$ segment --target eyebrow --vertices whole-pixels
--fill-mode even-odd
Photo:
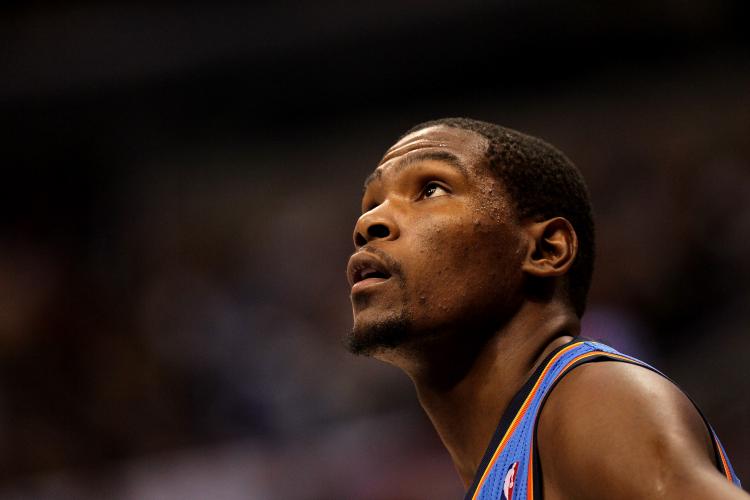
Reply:
[[[415,152],[404,157],[397,161],[393,168],[396,173],[410,166],[423,161],[430,160],[440,161],[449,165],[460,172],[463,176],[468,177],[468,172],[466,167],[462,161],[455,155],[447,151],[423,151],[419,152]],[[380,180],[382,176],[382,170],[378,168],[364,180],[363,191],[367,189],[368,185],[375,180]]]

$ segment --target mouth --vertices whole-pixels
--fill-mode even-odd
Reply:
[[[351,288],[351,292],[354,293],[369,287],[377,285],[386,281],[391,278],[391,273],[383,263],[377,258],[370,254],[360,252],[352,256],[347,267],[347,275]]]

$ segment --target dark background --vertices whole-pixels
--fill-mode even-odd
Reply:
[[[472,116],[547,138],[574,159],[589,182],[598,228],[599,256],[584,333],[642,357],[668,373],[700,404],[721,437],[740,477],[750,482],[750,260],[750,66],[746,2],[701,0],[622,3],[539,1],[467,2],[145,3],[24,2],[3,9],[0,19],[0,115],[3,119],[0,256],[0,494],[1,498],[459,499],[463,491],[447,455],[417,403],[408,379],[392,368],[348,355],[339,344],[351,324],[345,272],[363,179],[399,134],[418,121],[445,116]]]

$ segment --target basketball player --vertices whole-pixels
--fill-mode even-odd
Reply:
[[[593,266],[594,234],[587,191],[578,170],[562,153],[541,140],[488,123],[466,119],[443,119],[416,126],[391,147],[366,181],[361,213],[354,230],[355,251],[347,267],[355,325],[348,341],[351,352],[372,356],[403,369],[414,382],[420,402],[447,448],[470,498],[625,499],[644,498],[695,499],[747,499],[712,428],[687,396],[655,369],[604,345],[578,338]]]

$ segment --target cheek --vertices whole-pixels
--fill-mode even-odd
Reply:
[[[411,291],[420,307],[430,311],[447,312],[451,310],[473,306],[484,306],[506,300],[509,293],[513,293],[520,273],[520,254],[517,236],[496,222],[478,218],[466,218],[448,226],[444,224],[425,224],[424,230],[416,234],[412,247],[419,248],[418,255],[419,265],[412,267],[412,278],[409,282],[415,284]]]

